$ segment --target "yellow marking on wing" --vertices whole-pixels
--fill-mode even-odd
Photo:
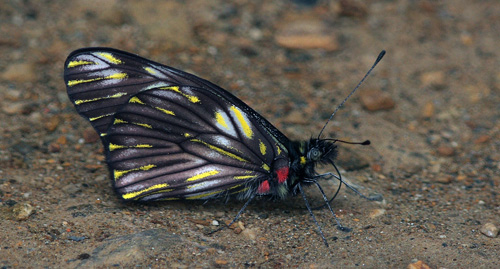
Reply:
[[[156,75],[156,71],[150,67],[144,67],[145,70],[149,73],[154,75],[155,73]]]
[[[301,165],[305,165],[306,164],[306,160],[305,156],[301,156],[300,159],[300,163]]]
[[[217,191],[211,192],[197,195],[188,197],[184,198],[188,200],[200,199],[205,197],[214,195],[220,193],[225,190],[219,190]]]
[[[217,111],[216,113],[215,111],[215,117],[217,122],[222,126],[227,129],[228,129],[228,125],[221,113]]]
[[[129,101],[129,103],[136,103],[144,105],[144,102],[141,100],[136,96],[132,97]]]
[[[107,133],[101,133],[100,136],[103,137],[107,135]]]
[[[184,133],[184,137],[186,137],[187,138],[192,136],[188,133]]]
[[[262,155],[265,155],[266,154],[266,150],[267,148],[265,144],[259,139],[260,143],[259,144],[259,148]]]
[[[150,165],[141,166],[141,167],[128,170],[114,170],[113,175],[114,173],[114,179],[116,180],[123,176],[124,175],[130,172],[137,171],[147,171],[157,166],[153,164],[148,164]]]
[[[95,64],[95,62],[80,60],[76,60],[78,61],[70,61],[67,66],[67,68],[72,68],[77,66],[86,65],[91,65]]]
[[[102,118],[113,115],[115,113],[108,113],[110,114],[106,114],[95,117],[89,118],[89,121],[94,121],[99,119]]]
[[[119,145],[111,143],[110,142],[108,147],[110,151],[117,150],[115,149],[132,148],[152,148],[153,146],[149,144],[140,144],[129,146]]]
[[[253,136],[253,132],[250,127],[243,114],[239,109],[232,105],[230,109],[235,113],[237,119],[240,124],[243,131],[246,136],[251,139]]]
[[[212,170],[210,171],[204,172],[194,176],[187,179],[186,182],[194,181],[202,179],[220,173],[220,171],[216,170]]]
[[[115,64],[122,64],[123,62],[119,59],[115,58],[112,54],[108,53],[103,53],[103,52],[101,53],[97,53],[100,55],[105,58],[109,61]]]
[[[281,148],[277,145],[276,144],[278,156],[279,155],[281,154]]]
[[[151,126],[151,125],[143,123],[133,122],[133,124],[147,128],[152,129],[154,128]]]
[[[258,177],[255,175],[249,175],[245,176],[236,176],[232,178],[234,179],[238,179],[236,180],[243,179],[248,179]]]
[[[179,86],[171,86],[167,87],[163,87],[159,89],[166,90],[170,90],[178,93],[187,98],[190,102],[195,103],[196,103],[200,102],[199,98],[195,96],[186,94],[179,90]]]
[[[165,113],[170,115],[175,116],[175,113],[172,111],[158,107],[155,107],[156,109],[161,111]]]
[[[265,163],[261,166],[264,170],[269,171],[270,171],[270,167],[266,164]]]
[[[128,123],[127,121],[117,118],[116,117],[113,123],[114,124],[124,124]]]
[[[101,77],[89,79],[77,80],[69,80],[67,84],[69,88],[78,84],[93,82],[102,80],[111,79],[123,79],[128,77],[129,76],[125,73],[116,73],[105,77]]]
[[[220,148],[210,144],[198,139],[192,139],[189,141],[201,143],[208,147],[209,148],[218,152],[221,154],[234,159],[238,160],[242,162],[248,162],[248,161],[232,153]]]
[[[81,100],[76,100],[74,101],[75,105],[79,105],[83,103],[92,102],[101,100],[106,99],[119,98],[128,94],[124,92],[120,92],[118,93],[114,93],[116,94],[100,97],[95,98],[91,99]]]
[[[165,183],[161,183],[163,184],[157,184],[147,188],[134,192],[127,193],[122,195],[123,199],[132,199],[146,192],[148,192],[152,190],[160,189],[168,187],[169,185]],[[172,189],[168,190],[162,190],[163,192],[168,191],[172,191]]]

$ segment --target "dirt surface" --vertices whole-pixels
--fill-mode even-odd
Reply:
[[[494,237],[495,228],[500,226],[500,97],[500,6],[497,1],[233,1],[117,1],[0,1],[0,267],[5,268],[30,267],[188,267],[336,267],[401,268],[423,264],[435,268],[500,268],[500,237]],[[107,46],[129,51],[162,63],[197,74],[227,89],[258,111],[292,139],[306,139],[317,134],[330,114],[362,77],[382,49],[387,50],[387,55],[360,89],[337,114],[327,129],[326,136],[354,141],[372,140],[370,147],[342,144],[338,163],[345,177],[366,194],[379,193],[385,200],[371,203],[344,188],[332,205],[343,225],[352,228],[350,233],[340,232],[328,210],[316,210],[315,214],[331,246],[325,247],[300,197],[278,202],[263,200],[253,203],[242,216],[238,225],[209,236],[205,234],[234,217],[243,204],[238,201],[198,203],[173,202],[148,205],[125,204],[113,193],[104,160],[102,146],[89,123],[78,115],[68,99],[62,76],[64,60],[72,50],[90,46]],[[324,182],[327,192],[332,195],[337,182]]]

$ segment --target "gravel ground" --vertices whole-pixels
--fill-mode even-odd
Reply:
[[[500,6],[497,1],[305,1],[130,1],[1,1],[0,7],[0,264],[2,268],[32,267],[192,267],[285,267],[499,268],[500,186],[500,97]],[[314,212],[331,246],[326,248],[300,197],[282,201],[261,200],[251,204],[235,226],[210,236],[205,234],[234,217],[243,204],[239,201],[177,202],[142,205],[122,203],[113,193],[104,160],[102,146],[89,123],[79,116],[68,99],[62,76],[64,60],[72,50],[90,46],[107,46],[129,51],[162,63],[197,74],[229,90],[264,116],[292,139],[306,139],[317,134],[330,114],[362,77],[382,49],[387,50],[387,55],[360,89],[337,114],[327,129],[325,136],[353,141],[372,140],[371,146],[341,145],[338,163],[346,179],[367,195],[377,193],[384,198],[382,202],[369,202],[344,188],[332,205],[343,225],[353,229],[347,233],[339,231],[327,209]],[[337,182],[323,182],[327,192],[334,193]],[[319,195],[311,190],[311,201]]]

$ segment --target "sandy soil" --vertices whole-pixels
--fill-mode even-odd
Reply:
[[[500,237],[486,236],[500,226],[500,142],[500,56],[500,6],[497,1],[279,1],[160,1],[1,1],[0,9],[0,267],[5,268],[30,267],[189,267],[342,267],[395,268],[427,266],[434,268],[499,268]],[[231,220],[243,204],[238,201],[198,203],[173,202],[149,205],[123,204],[113,192],[105,166],[102,147],[89,123],[78,115],[67,97],[62,75],[64,60],[72,50],[89,46],[107,46],[129,51],[196,74],[226,88],[262,114],[292,139],[306,139],[317,134],[330,114],[361,78],[383,48],[387,55],[362,87],[337,114],[326,132],[327,136],[355,141],[370,139],[373,144],[365,147],[342,144],[338,162],[346,178],[366,194],[379,193],[385,200],[371,203],[344,188],[332,205],[342,224],[353,229],[349,234],[339,231],[327,209],[314,212],[331,246],[325,247],[300,197],[278,202],[263,200],[251,204],[235,227],[207,236],[207,232],[217,228],[216,224]],[[337,183],[324,182],[326,190],[332,194]]]

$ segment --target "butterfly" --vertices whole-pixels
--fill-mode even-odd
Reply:
[[[114,190],[122,199],[143,202],[166,200],[193,200],[233,197],[247,201],[232,222],[236,221],[251,201],[260,196],[282,199],[299,194],[303,197],[305,204],[318,228],[324,243],[328,246],[327,242],[303,190],[304,186],[315,185],[322,193],[325,204],[334,216],[330,203],[339,191],[341,184],[330,201],[317,180],[324,178],[335,178],[344,183],[334,161],[337,155],[336,139],[321,139],[321,134],[335,113],[354,92],[384,55],[385,51],[381,52],[375,63],[359,84],[334,112],[317,137],[304,141],[291,141],[267,120],[231,93],[208,81],[180,70],[154,62],[130,53],[110,48],[84,48],[71,52],[64,65],[64,78],[69,98],[80,115],[87,119],[99,135],[103,144]],[[315,169],[318,164],[330,164],[336,169],[335,173],[318,174]],[[353,187],[346,185],[358,193]]]

